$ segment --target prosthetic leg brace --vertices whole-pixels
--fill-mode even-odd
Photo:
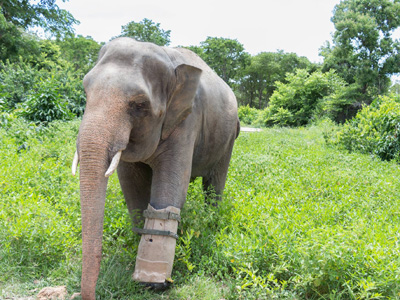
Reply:
[[[156,210],[149,204],[148,209],[144,211],[145,222],[144,229],[134,228],[135,231],[142,235],[137,254],[135,269],[133,276],[133,280],[145,283],[159,283],[166,284],[170,281],[175,253],[178,223],[180,220],[180,209],[170,206],[164,209]]]

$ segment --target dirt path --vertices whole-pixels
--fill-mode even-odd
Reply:
[[[259,128],[244,127],[241,127],[240,130],[242,132],[258,132],[263,130]]]

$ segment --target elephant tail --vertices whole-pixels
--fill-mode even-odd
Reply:
[[[240,122],[238,118],[237,120],[237,127],[235,140],[239,135],[240,131]]]

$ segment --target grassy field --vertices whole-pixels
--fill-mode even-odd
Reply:
[[[172,289],[164,292],[152,292],[131,281],[139,238],[131,232],[129,218],[116,175],[111,177],[107,194],[102,267],[97,289],[98,299],[340,299],[400,299],[400,169],[398,164],[383,162],[367,155],[350,154],[325,146],[321,125],[297,129],[266,129],[262,132],[242,133],[236,142],[223,202],[216,208],[205,204],[199,179],[190,185],[187,202],[183,210],[173,278],[175,282]],[[32,295],[45,286],[66,285],[70,295],[79,291],[81,248],[79,189],[78,178],[69,175],[79,121],[59,123],[44,131],[16,122],[6,131],[0,128],[0,299],[9,299]]]

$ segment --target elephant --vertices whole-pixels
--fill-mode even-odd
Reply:
[[[71,173],[76,174],[78,163],[80,167],[79,175],[82,223],[82,267],[81,290],[82,300],[95,300],[95,289],[100,269],[105,201],[108,178],[116,169],[124,198],[135,225],[145,221],[144,229],[137,229],[142,235],[138,250],[134,279],[144,283],[149,281],[146,276],[162,276],[152,282],[156,285],[167,283],[172,268],[180,211],[184,205],[189,184],[193,178],[202,177],[204,190],[214,189],[219,200],[223,192],[234,143],[241,130],[237,112],[237,101],[231,89],[199,56],[187,49],[163,47],[147,42],[140,42],[128,37],[121,37],[110,41],[101,48],[96,64],[85,76],[83,80],[86,96],[86,106],[79,129]],[[166,261],[158,257],[168,251]],[[145,257],[139,259],[139,253]]]

